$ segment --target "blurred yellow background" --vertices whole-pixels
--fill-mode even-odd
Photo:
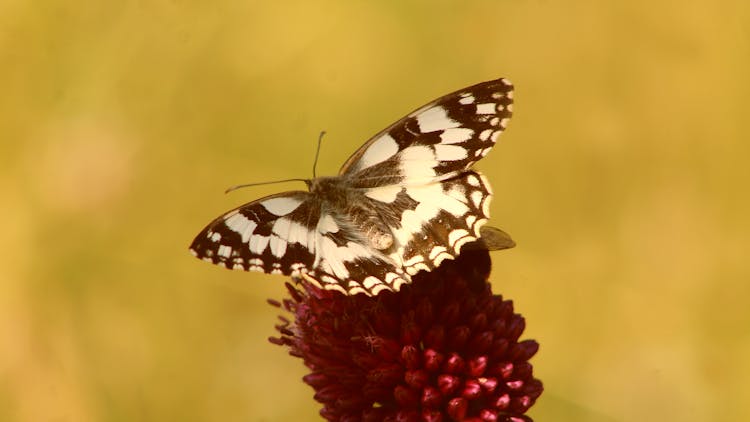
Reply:
[[[267,342],[279,313],[264,300],[285,296],[282,277],[225,271],[192,258],[186,246],[207,222],[230,208],[286,187],[268,186],[222,194],[232,184],[309,176],[318,132],[327,129],[318,173],[330,174],[371,135],[419,105],[458,88],[504,75],[516,84],[515,117],[499,145],[477,167],[487,173],[495,189],[492,224],[507,230],[519,244],[516,249],[494,255],[493,285],[528,319],[525,337],[539,340],[542,349],[532,361],[547,389],[530,413],[538,421],[750,420],[747,379],[750,375],[750,218],[750,78],[750,3],[743,1],[628,2],[492,1],[347,2],[157,1],[121,2],[4,0],[0,10],[0,421],[260,421],[317,420],[318,406],[299,377],[306,373],[300,361]]]

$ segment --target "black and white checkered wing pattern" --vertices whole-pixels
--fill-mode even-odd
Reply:
[[[384,178],[386,183],[392,182],[394,177],[399,177],[403,183],[416,184],[427,182],[466,170],[490,151],[512,115],[513,87],[507,79],[499,79],[472,86],[444,96],[416,110],[373,137],[351,156],[343,166],[340,173],[363,185],[380,186]]]
[[[489,183],[480,173],[470,170],[471,166],[489,152],[512,115],[512,84],[504,79],[497,79],[454,92],[422,107],[372,138],[349,159],[342,169],[342,177],[349,178],[351,187],[362,190],[366,207],[376,211],[387,223],[394,241],[389,257],[411,275],[421,270],[432,270],[444,260],[455,258],[463,245],[478,238],[480,229],[489,217],[491,190]]]
[[[374,296],[383,290],[397,290],[419,271],[435,269],[443,260],[456,258],[463,245],[479,238],[481,226],[488,220],[491,190],[488,182],[480,173],[471,169],[472,165],[487,154],[512,115],[512,85],[504,78],[472,86],[442,97],[414,111],[369,140],[342,166],[339,176],[309,180],[310,192],[288,192],[267,197],[244,205],[221,216],[208,225],[195,239],[190,248],[197,257],[231,269],[252,270],[303,277],[318,286],[348,294],[362,293]]]
[[[320,195],[306,192],[285,192],[245,204],[217,218],[201,231],[190,246],[191,252],[197,257],[214,264],[230,269],[288,275],[304,278],[322,288],[339,291],[346,294],[364,293],[370,295],[386,290],[393,290],[410,281],[410,276],[388,256],[383,251],[373,248],[365,230],[357,224],[356,217],[332,208],[324,193]]]
[[[320,202],[308,192],[297,191],[273,195],[241,206],[217,218],[201,231],[191,244],[190,249],[195,256],[212,263],[231,269],[289,275],[298,275],[314,266],[316,246],[320,244],[319,238],[320,222]]]

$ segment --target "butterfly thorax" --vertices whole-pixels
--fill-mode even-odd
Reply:
[[[308,186],[311,193],[321,201],[321,205],[325,212],[329,213],[341,223],[356,228],[356,232],[362,233],[371,246],[378,250],[385,251],[393,246],[393,235],[387,225],[370,204],[361,191],[350,188],[347,178],[340,176],[335,177],[321,177],[310,180]]]
[[[335,207],[345,203],[347,194],[346,185],[344,179],[340,177],[320,177],[312,179],[307,182],[309,191],[316,197],[329,204]]]

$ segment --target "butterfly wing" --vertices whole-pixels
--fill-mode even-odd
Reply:
[[[429,271],[440,265],[443,260],[456,258],[464,244],[477,240],[480,236],[480,229],[488,221],[491,196],[491,188],[485,177],[476,171],[469,170],[460,173],[452,178],[419,185],[400,185],[366,189],[362,197],[363,207],[370,209],[384,221],[393,237],[393,245],[386,251],[391,262],[412,276],[421,270]],[[396,195],[390,196],[394,190]]]
[[[512,115],[512,84],[503,78],[469,87],[444,96],[416,110],[378,134],[362,146],[342,167],[341,176],[347,178],[352,189],[362,193],[363,208],[374,210],[390,229],[394,243],[387,255],[410,276],[421,270],[432,270],[444,260],[455,258],[463,245],[479,238],[480,229],[489,217],[491,190],[489,183],[480,173],[470,170],[471,166],[489,152]]]
[[[298,275],[310,269],[314,264],[320,218],[320,202],[308,192],[294,191],[270,196],[245,204],[217,218],[202,230],[191,244],[190,250],[196,257],[227,268],[290,275]]]
[[[411,278],[401,266],[394,265],[394,261],[382,252],[371,247],[367,241],[356,231],[347,232],[343,230],[339,233],[328,233],[322,236],[318,259],[310,271],[303,272],[302,277],[321,288],[338,291],[350,295],[361,293],[368,295],[375,295],[384,290],[399,290],[400,286],[410,282]],[[334,238],[342,239],[344,233],[352,234],[351,240],[345,241],[334,240]]]
[[[197,257],[225,268],[302,277],[322,288],[339,291],[346,294],[364,293],[370,295],[376,294],[382,290],[397,290],[399,286],[410,281],[409,276],[400,267],[394,267],[391,259],[381,252],[370,247],[364,236],[352,226],[349,218],[331,212],[317,196],[307,192],[286,192],[260,199],[241,206],[220,216],[203,229],[191,244],[190,250]]]
[[[401,181],[411,184],[424,183],[466,170],[489,152],[512,115],[513,87],[509,81],[501,78],[465,88],[444,96],[421,107],[374,136],[354,153],[341,168],[340,175],[349,177],[363,187],[381,186]]]

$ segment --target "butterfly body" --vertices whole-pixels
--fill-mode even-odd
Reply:
[[[480,84],[449,94],[418,109],[376,135],[351,156],[337,176],[315,178],[307,181],[308,191],[292,191],[266,197],[246,204],[221,216],[208,225],[194,240],[190,249],[198,257],[226,268],[260,271],[301,277],[321,287],[349,294],[363,293],[373,295],[385,290],[397,290],[421,270],[431,271],[445,259],[455,259],[463,245],[478,238],[480,228],[488,220],[491,191],[488,181],[470,167],[491,149],[512,114],[512,85],[503,78]]]

